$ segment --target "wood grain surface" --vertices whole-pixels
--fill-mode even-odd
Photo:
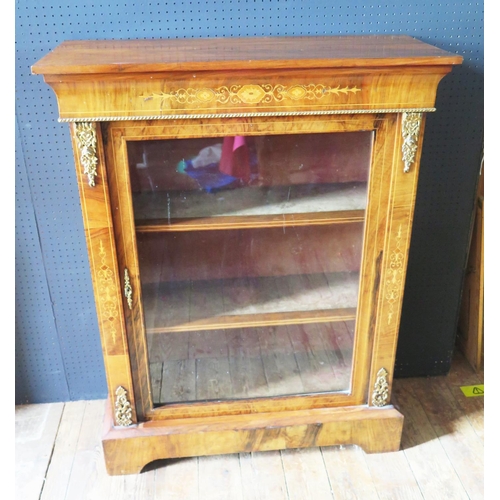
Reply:
[[[57,95],[61,120],[96,120],[101,121],[191,115],[243,114],[262,113],[311,113],[422,108],[433,109],[437,85],[443,76],[462,61],[462,57],[442,50],[407,36],[352,36],[348,37],[308,37],[193,40],[168,40],[74,41],[64,42],[32,67],[34,74],[41,74]]]
[[[396,452],[399,448],[404,416],[391,405],[393,369],[409,249],[426,112],[433,111],[438,83],[463,58],[406,36],[353,36],[183,40],[66,41],[32,67],[56,91],[61,121],[95,122],[95,146],[82,146],[77,135],[78,123],[71,127],[79,188],[110,397],[106,413],[103,449],[109,475],[137,473],[146,463],[159,459],[356,444],[369,452]],[[147,210],[141,213],[134,205],[147,180],[144,140],[158,147],[155,159],[159,190],[193,190],[193,181],[166,160],[166,152],[183,160],[182,140],[188,140],[192,150],[205,142],[237,135],[258,143],[259,181],[263,187],[276,186],[286,194],[271,211],[254,206],[263,193],[251,191],[241,195],[239,208],[251,211],[242,217],[202,196],[173,218],[161,196],[156,207],[143,200]],[[362,470],[374,479],[366,488],[368,498],[376,488],[379,498],[422,498],[416,479],[399,453],[367,459]],[[310,203],[298,188],[294,206],[288,200],[291,185],[362,183],[363,203]],[[320,458],[307,450],[281,461],[289,490],[302,499],[312,496],[299,480],[305,472],[324,484],[326,469],[319,471]],[[447,442],[429,403],[428,413],[457,470],[466,471],[459,457],[469,451],[479,456],[479,450]],[[115,411],[117,386],[126,388],[132,411],[132,425],[119,427]],[[345,323],[349,342],[344,346],[328,344],[328,324]],[[79,440],[75,463],[85,461],[96,429],[92,429]],[[202,486],[210,476],[227,478],[215,456],[199,479]],[[452,419],[459,415],[459,407],[449,391],[441,402]],[[86,176],[88,154],[97,166],[95,187]],[[465,439],[472,440],[480,422],[460,426]],[[348,293],[337,277],[352,274],[355,292]],[[132,480],[133,488],[147,495],[152,485]],[[471,492],[479,487],[476,471],[464,487]],[[234,499],[242,496],[235,484],[226,484]],[[315,498],[328,498],[330,490],[322,485]],[[422,386],[412,386],[416,399],[424,399]],[[75,482],[68,491],[76,499],[80,490]],[[400,479],[381,493],[393,474]],[[273,485],[279,497],[283,491],[279,482]],[[319,334],[310,334],[313,322]],[[254,338],[243,333],[251,327]]]
[[[134,40],[94,40],[66,41],[32,67],[35,74],[107,73],[124,73],[203,70],[303,68],[346,67],[362,67],[459,64],[462,58],[408,36],[373,36],[270,37],[242,38]]]

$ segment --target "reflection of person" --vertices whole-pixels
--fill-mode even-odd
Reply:
[[[247,143],[248,139],[242,136],[229,136],[224,138],[223,143],[217,143],[206,147],[199,151],[197,156],[189,160],[183,160],[178,163],[176,171],[187,175],[198,182],[199,186],[209,192],[219,188],[225,188],[249,184],[252,177],[252,168],[249,149]],[[254,154],[251,158],[255,158]]]
[[[225,137],[223,144],[219,170],[224,173],[243,180],[245,183],[249,183],[251,172],[248,147],[244,136],[236,136],[234,137]]]

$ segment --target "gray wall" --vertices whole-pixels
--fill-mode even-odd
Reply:
[[[25,0],[16,2],[16,358],[16,404],[101,398],[106,396],[105,378],[71,149],[67,124],[59,124],[55,95],[41,78],[30,74],[31,65],[62,41],[75,39],[276,36],[358,34],[407,34],[464,57],[464,64],[443,80],[438,91],[437,112],[428,116],[407,280],[396,366],[396,376],[439,374],[448,371],[456,332],[457,316],[466,257],[474,195],[482,148],[483,116],[483,3],[466,1],[375,3],[347,0],[327,1],[239,0],[143,2],[68,2]]]

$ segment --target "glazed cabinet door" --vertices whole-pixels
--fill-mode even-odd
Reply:
[[[383,405],[393,363],[412,204],[405,201],[416,182],[416,172],[404,173],[400,115],[361,115],[346,117],[319,117],[168,121],[110,123],[105,126],[106,163],[135,404],[139,420],[370,404],[374,385],[378,384]],[[390,314],[390,322],[379,317]]]

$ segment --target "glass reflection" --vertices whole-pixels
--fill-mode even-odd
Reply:
[[[349,390],[352,364],[367,186],[373,136],[372,132],[135,141],[128,142],[128,150],[143,303],[154,403],[159,406],[170,403],[282,396]]]

